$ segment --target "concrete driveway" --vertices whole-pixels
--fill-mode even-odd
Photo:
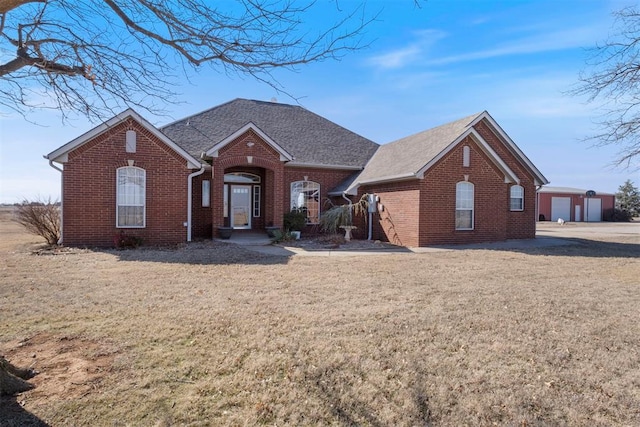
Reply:
[[[589,223],[583,222],[571,222],[560,225],[555,222],[538,222],[536,236],[539,237],[580,238],[588,239],[600,236],[608,238],[622,237],[626,238],[633,237],[637,238],[637,242],[640,243],[640,221],[626,223],[606,222],[593,222]]]

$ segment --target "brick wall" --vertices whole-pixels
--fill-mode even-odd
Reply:
[[[192,239],[212,238],[212,225],[211,204],[213,201],[213,192],[211,188],[212,178],[212,169],[209,168],[201,175],[194,177],[193,182],[192,222]],[[202,182],[206,180],[210,182],[209,192],[210,206],[206,207],[202,205]]]
[[[320,183],[321,194],[320,198],[321,210],[327,209],[326,201],[329,197],[327,193],[354,171],[348,170],[344,171],[319,168],[290,167],[281,161],[279,153],[252,131],[249,130],[222,148],[218,154],[212,161],[213,168],[212,191],[212,204],[211,213],[213,228],[223,225],[228,226],[229,222],[224,220],[223,211],[223,198],[224,174],[232,172],[249,172],[260,176],[262,180],[262,202],[261,217],[252,219],[252,229],[258,230],[271,225],[282,227],[283,222],[283,215],[290,210],[290,188],[291,182],[304,180],[306,175],[308,180]],[[311,225],[302,230],[306,233],[318,233],[318,226]],[[340,198],[339,203],[345,202]]]
[[[418,179],[379,185],[363,188],[363,192],[358,197],[365,193],[374,193],[379,196],[379,206],[383,208],[372,216],[373,223],[372,234],[372,239],[386,241],[402,246],[413,247],[419,246],[419,235],[421,222],[420,205],[420,188]]]
[[[420,231],[420,245],[449,244],[457,244],[505,240],[507,235],[507,186],[504,182],[504,176],[479,148],[471,138],[467,138],[429,170],[421,182],[421,211],[424,224]],[[474,230],[455,230],[456,196],[456,184],[466,180],[474,185]],[[463,167],[463,149],[465,145],[470,147],[470,167]]]
[[[125,234],[141,237],[145,244],[168,244],[186,241],[186,228],[183,224],[187,219],[187,177],[191,171],[186,168],[186,161],[135,121],[130,119],[113,127],[94,139],[69,153],[68,162],[64,164],[63,179],[63,195],[64,245],[113,246],[113,236],[123,230]],[[135,166],[146,170],[146,227],[139,229],[121,229],[116,227],[116,169],[128,165],[128,160],[133,160]],[[137,133],[137,148],[135,153],[125,153],[125,132],[134,129]]]
[[[483,120],[477,124],[474,128],[517,176],[520,180],[520,184],[524,189],[524,211],[510,211],[509,205],[506,206],[507,224],[507,239],[535,238],[536,212],[536,189],[534,177],[528,169],[518,160],[517,153],[513,152],[508,146],[504,144],[498,135],[494,131],[489,123]],[[507,200],[509,202],[510,194],[510,185],[505,189]]]
[[[510,185],[504,182],[504,175],[471,137],[466,138],[425,173],[424,179],[363,187],[360,192],[377,193],[385,210],[377,214],[373,237],[408,246],[419,246],[472,243],[535,237],[535,211],[536,195],[533,176],[518,160],[486,123],[482,122],[476,126],[478,131],[492,148],[519,178],[524,189],[524,211],[510,211]],[[456,183],[467,180],[474,185],[474,230],[455,230],[455,207]],[[470,167],[463,167],[463,148],[466,144],[470,149]]]
[[[335,170],[320,168],[290,167],[285,167],[284,174],[282,206],[283,212],[290,212],[291,202],[291,182],[304,181],[306,176],[309,181],[319,183],[320,187],[320,209],[321,213],[325,211],[331,207],[329,200],[336,205],[347,204],[346,200],[339,197],[329,197],[328,192],[333,189],[341,182],[355,172],[351,170]],[[319,226],[309,225],[302,231],[307,234],[312,233],[319,233]]]

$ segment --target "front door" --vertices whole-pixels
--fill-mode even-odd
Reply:
[[[230,185],[230,204],[231,224],[234,229],[251,229],[251,186],[247,185]]]

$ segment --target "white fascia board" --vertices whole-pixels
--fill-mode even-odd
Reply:
[[[58,163],[64,163],[68,161],[68,153],[79,147],[130,117],[136,121],[161,141],[168,146],[186,160],[186,166],[190,169],[201,169],[201,162],[200,162],[176,144],[154,126],[132,109],[130,108],[112,118],[71,141],[54,151],[44,157]]]
[[[485,153],[491,158],[498,168],[502,170],[505,175],[505,183],[514,183],[520,184],[520,180],[517,176],[508,166],[502,159],[490,146],[481,136],[474,128],[470,128],[470,133],[474,138]]]
[[[349,170],[356,171],[364,169],[358,166],[336,165],[319,164],[305,163],[299,163],[292,161],[285,164],[286,167],[314,168],[322,169],[345,170]]]
[[[508,135],[486,110],[477,117],[477,118],[473,120],[470,126],[474,126],[485,118],[496,130],[501,138],[517,153],[523,163],[533,172],[535,185],[545,185],[550,183],[546,178],[535,166]]]
[[[219,151],[221,149],[249,130],[253,130],[256,134],[275,150],[280,154],[280,161],[290,161],[294,159],[293,156],[281,147],[265,133],[253,123],[249,122],[244,126],[225,138],[221,141],[217,143],[205,153],[207,156],[214,157],[218,157]]]

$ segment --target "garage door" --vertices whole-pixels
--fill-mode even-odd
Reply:
[[[584,213],[586,221],[593,222],[598,222],[602,221],[602,199],[598,198],[585,198],[585,213]]]
[[[570,217],[571,197],[552,197],[551,204],[551,221],[557,221],[559,217],[566,221],[570,221],[571,215]]]

